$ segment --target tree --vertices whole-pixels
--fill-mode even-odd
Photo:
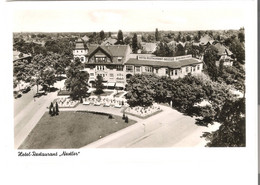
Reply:
[[[57,101],[55,107],[56,111],[56,115],[60,114],[59,113],[59,107]]]
[[[209,141],[206,146],[213,147],[244,147],[245,145],[245,99],[244,97],[236,100],[228,100],[224,105],[219,115],[219,120],[221,123],[221,125],[218,130],[210,133],[208,132],[203,135]]]
[[[51,102],[49,109],[49,114],[52,115],[53,113],[52,109],[53,107],[53,103]]]
[[[132,49],[133,53],[137,53],[138,47],[138,45],[137,34],[135,33],[132,39]]]
[[[160,39],[158,28],[156,28],[155,33],[155,40],[157,41],[161,40]]]
[[[235,67],[236,66],[223,66],[222,72],[219,77],[220,78],[222,78],[218,80],[225,82],[227,85],[231,85],[236,89],[242,92],[244,92],[245,84],[245,73],[244,69]]]
[[[244,43],[239,42],[239,41],[240,40],[236,39],[231,43],[230,47],[230,51],[232,52],[239,63],[244,64],[245,58],[245,52]]]
[[[191,54],[193,58],[194,57],[198,57],[199,55],[199,50],[198,46],[190,45],[187,47],[187,54]]]
[[[82,71],[82,69],[83,67],[81,62],[79,61],[80,62],[74,61],[76,62],[72,63],[66,72],[67,78],[65,82],[65,83],[67,90],[70,90],[70,95],[72,99],[78,99],[86,96],[86,93],[88,89],[88,83],[89,75],[86,71]]]
[[[191,39],[190,35],[187,35],[186,38],[187,41],[191,41]]]
[[[129,80],[127,88],[128,93],[127,96],[127,103],[132,107],[138,106],[142,106],[143,107],[152,105],[154,98],[153,98],[155,94],[152,83],[154,83],[154,78],[156,78],[155,75],[151,74],[152,75],[146,75],[140,74],[142,75],[137,74],[139,75],[135,75]]]
[[[185,55],[185,50],[183,46],[181,45],[183,44],[178,44],[176,48],[176,51],[175,56],[181,56]]]
[[[155,53],[154,53],[156,56],[169,57],[173,56],[173,51],[166,43],[162,42],[161,41],[158,45],[158,47],[156,49]]]
[[[147,42],[154,42],[155,40],[155,36],[150,34],[147,36]]]
[[[120,30],[119,29],[117,36],[117,42],[115,44],[119,45],[123,45],[124,44],[123,37],[123,32]]]
[[[202,36],[201,31],[198,31],[197,36],[199,41],[201,38],[201,34]]]
[[[53,68],[52,70],[49,66],[49,68],[47,68],[43,71],[42,71],[41,75],[41,79],[43,84],[47,84],[48,85],[48,89],[50,90],[50,86],[54,84],[56,81],[55,76],[55,72]]]
[[[125,119],[125,123],[126,123],[130,122],[128,120],[128,116],[126,116]]]
[[[180,31],[176,39],[177,42],[180,42],[182,38],[181,32]]]
[[[103,30],[101,30],[100,33],[100,39],[103,40],[105,39],[105,34]]]
[[[218,75],[218,69],[216,65],[216,62],[218,58],[218,51],[216,47],[212,45],[208,47],[205,51],[204,58],[204,62],[206,66],[206,71],[207,69],[208,74],[214,82],[215,80],[216,82]]]
[[[128,36],[124,39],[124,43],[127,45],[131,45],[132,44],[131,40],[132,41],[131,37]]]
[[[241,43],[245,41],[245,37],[244,32],[239,32],[238,35],[238,37]]]
[[[98,75],[96,81],[95,80],[96,89],[94,93],[99,95],[100,94],[104,93],[103,92],[104,87],[103,82],[103,77],[100,75]]]

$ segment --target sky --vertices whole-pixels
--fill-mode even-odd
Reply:
[[[56,3],[47,3],[39,4],[35,3],[12,6],[13,26],[13,32],[90,32],[103,30],[106,32],[110,31],[114,32],[120,29],[124,31],[154,31],[156,27],[160,30],[171,30],[175,31],[194,30],[199,30],[238,29],[244,26],[245,14],[242,4],[238,4],[222,2],[223,3],[189,2],[177,2],[144,2],[140,3],[134,2],[101,2],[103,3],[96,2],[72,3],[74,4],[54,2]]]

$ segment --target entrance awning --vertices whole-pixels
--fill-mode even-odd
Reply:
[[[114,87],[115,85],[115,83],[114,82],[110,82],[106,84],[108,85],[106,86]]]
[[[124,89],[125,85],[122,83],[116,83],[116,87],[123,87]]]

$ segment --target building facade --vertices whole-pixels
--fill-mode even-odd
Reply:
[[[76,45],[74,50],[73,51],[74,60],[76,59],[74,58],[79,58],[81,62],[85,63],[86,62],[86,58],[85,56],[88,52],[88,50],[83,40],[82,39],[78,39],[76,42]]]
[[[189,74],[201,73],[203,67],[203,63],[201,60],[194,58],[193,59],[191,55],[187,55],[178,57],[158,57],[153,55],[141,54],[131,54],[131,48],[127,45],[115,45],[113,46],[91,46],[86,49],[86,53],[81,61],[85,64],[85,69],[83,69],[89,73],[89,81],[90,83],[95,81],[98,75],[100,75],[103,77],[103,81],[109,86],[125,87],[128,81],[133,75],[138,74],[142,74],[153,73],[159,76],[168,76],[173,79],[181,78]],[[78,52],[75,52],[74,58],[79,57]],[[84,56],[82,54],[80,57]]]

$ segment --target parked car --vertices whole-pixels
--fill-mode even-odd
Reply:
[[[14,98],[16,99],[21,97],[22,95],[20,92],[16,91],[14,91]]]
[[[86,97],[89,97],[91,94],[92,93],[86,93]]]
[[[99,102],[94,102],[94,106],[100,106],[102,104]]]
[[[26,93],[30,91],[31,90],[30,86],[28,86],[22,90],[22,93]]]
[[[85,101],[84,100],[83,105],[90,105],[90,102],[89,101]]]
[[[104,105],[104,107],[109,107],[110,106],[110,102],[106,102]]]
[[[113,107],[117,108],[121,108],[123,106],[121,105],[117,104]]]
[[[34,97],[39,97],[43,95],[45,95],[47,94],[43,91],[37,91],[39,92],[35,94]]]

